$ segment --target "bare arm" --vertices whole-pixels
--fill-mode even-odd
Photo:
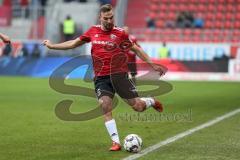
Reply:
[[[53,44],[48,40],[44,40],[43,43],[47,48],[52,49],[59,50],[63,50],[72,49],[82,45],[86,43],[86,42],[81,40],[78,38],[76,38],[76,39],[68,41],[61,43]]]
[[[139,47],[135,44],[134,44],[131,49],[136,55],[137,53],[137,56],[145,62],[149,64],[153,69],[161,73],[160,74],[160,75],[164,75],[166,73],[167,69],[166,67],[159,65],[156,64],[152,62],[150,58],[145,52],[142,48]]]
[[[1,38],[3,42],[6,43],[10,43],[11,41],[9,37],[8,36],[1,33],[0,34],[0,40]]]

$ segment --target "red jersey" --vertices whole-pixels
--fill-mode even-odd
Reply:
[[[131,63],[136,63],[136,54],[134,52],[130,51],[128,53],[127,51],[128,58],[128,62]],[[129,35],[129,37],[132,43],[137,45],[137,40],[135,36],[131,35]]]
[[[81,36],[79,38],[84,41],[88,42],[92,42],[91,55],[92,55],[93,65],[95,76],[102,76],[109,75],[115,73],[126,73],[128,72],[127,61],[128,58],[126,53],[129,51],[132,46],[132,42],[129,40],[129,36],[125,33],[123,29],[116,27],[115,27],[110,31],[106,31],[102,30],[100,25],[96,25],[94,26],[93,26],[86,32]]]

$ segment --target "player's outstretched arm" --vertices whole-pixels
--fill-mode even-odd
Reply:
[[[142,48],[139,47],[135,44],[134,43],[131,49],[136,55],[137,53],[137,56],[145,62],[149,64],[154,70],[159,72],[161,74],[159,75],[164,75],[166,73],[167,69],[166,67],[153,63],[150,58],[145,52]]]
[[[9,37],[8,36],[1,33],[0,34],[0,39],[5,43],[11,43],[11,41]]]
[[[77,39],[67,41],[62,43],[53,44],[49,41],[51,40],[45,40],[42,42],[44,46],[45,45],[47,48],[52,49],[59,50],[63,50],[72,49],[82,45],[86,42],[84,41],[83,41],[78,38],[75,38]]]

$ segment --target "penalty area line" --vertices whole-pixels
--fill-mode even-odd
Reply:
[[[239,113],[240,113],[240,108],[239,108],[235,110],[234,110],[216,118],[198,126],[181,133],[178,134],[163,141],[161,141],[158,143],[149,147],[148,147],[140,152],[136,154],[123,158],[122,160],[134,160],[139,158],[159,148],[176,141],[194,133],[198,131],[211,126],[219,122],[224,120],[225,119],[233,116]]]

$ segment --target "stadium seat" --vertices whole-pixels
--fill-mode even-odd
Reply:
[[[215,10],[215,5],[213,4],[209,4],[208,7],[208,12],[214,12]]]
[[[156,26],[159,28],[163,28],[165,25],[164,21],[160,19],[161,20],[157,20],[156,22]]]
[[[160,12],[164,12],[168,10],[168,6],[165,4],[160,4],[159,9]]]
[[[227,19],[224,23],[224,27],[225,29],[229,29],[232,28],[232,22],[228,20]]]
[[[218,20],[223,20],[224,18],[224,14],[221,13],[223,12],[218,12],[215,17],[217,21]]]
[[[240,29],[240,21],[235,21],[234,24],[234,28],[239,29]]]
[[[233,3],[231,4],[235,3],[235,0],[226,0],[226,3]]]
[[[218,4],[217,6],[217,10],[218,12],[222,12],[226,9],[225,8],[224,4]]]
[[[239,21],[240,21],[240,12],[237,12],[235,16],[236,20]]]
[[[226,8],[227,8],[227,11],[232,12],[234,9],[235,8],[233,4],[228,4]]]

